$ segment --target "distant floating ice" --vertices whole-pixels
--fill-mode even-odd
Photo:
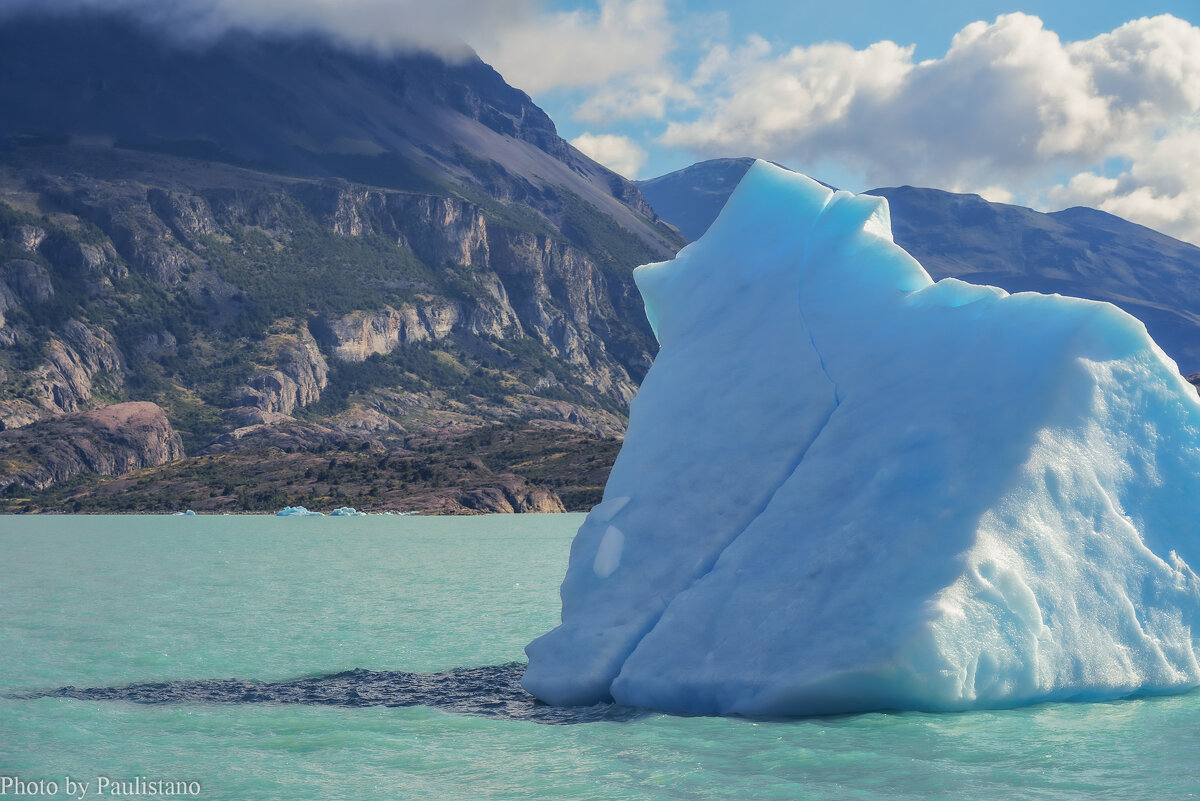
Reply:
[[[579,529],[562,589],[562,625],[529,645],[525,689],[553,704],[619,703],[684,713],[801,714],[880,709],[962,710],[1056,699],[1098,699],[1186,690],[1200,684],[1200,580],[1189,566],[1200,564],[1200,400],[1136,319],[1108,304],[930,279],[918,263],[892,242],[886,200],[830,190],[802,176],[759,162],[752,167],[709,232],[670,262],[644,266],[634,273],[662,348],[632,405],[628,433],[600,503]]]
[[[385,516],[406,516],[418,514],[414,511],[389,511],[371,513],[359,511],[352,507],[344,506],[330,511],[327,516],[333,517]],[[326,516],[324,513],[309,510],[303,506],[289,506],[277,512],[275,516]]]
[[[288,506],[276,513],[276,516],[325,516],[323,513],[309,510],[303,506]]]

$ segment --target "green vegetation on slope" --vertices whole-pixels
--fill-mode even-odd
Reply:
[[[495,475],[511,500],[513,486],[547,488],[577,509],[597,500],[604,481],[564,479],[577,455],[591,453],[592,432],[619,433],[628,387],[612,357],[629,355],[635,375],[655,345],[639,324],[642,308],[628,276],[633,266],[654,257],[647,245],[569,190],[520,184],[497,163],[462,153],[463,168],[482,183],[426,182],[403,164],[370,184],[404,188],[404,193],[171,161],[117,150],[103,150],[104,169],[93,176],[78,162],[69,174],[55,174],[50,151],[29,155],[22,169],[45,157],[45,177],[0,201],[0,264],[31,260],[54,290],[42,301],[23,299],[6,311],[5,341],[0,341],[0,404],[4,413],[49,407],[48,382],[78,381],[46,366],[52,339],[64,343],[56,358],[81,374],[79,408],[136,400],[158,403],[182,438],[189,460],[138,474],[137,484],[118,479],[80,479],[30,500],[11,499],[9,508],[142,511],[178,509],[178,496],[212,508],[262,511],[293,503],[409,501],[424,493],[426,508],[454,508],[447,496]],[[291,461],[310,447],[346,452],[352,441],[409,460],[390,485],[349,475],[349,463],[325,469],[330,486],[289,473]],[[407,438],[434,430],[462,435],[512,421],[557,432],[520,435],[506,450],[472,441],[409,453]],[[401,338],[392,351],[357,362],[337,358],[337,337],[354,336],[358,320],[365,335]],[[286,404],[271,394],[294,366],[306,371],[305,400],[316,397],[314,377],[328,371],[319,399],[280,421],[273,409],[290,408],[297,388],[285,386]],[[15,191],[15,164],[0,162],[0,193]],[[126,164],[153,166],[142,178],[123,178]],[[581,367],[554,354],[569,349],[592,360]],[[477,448],[494,453],[482,468],[469,466]],[[460,247],[472,253],[473,267],[453,262]],[[506,457],[528,464],[519,475],[506,469]],[[494,258],[490,268],[473,257],[490,249]],[[448,227],[429,233],[442,215],[450,215]],[[203,173],[202,189],[183,176]],[[229,183],[206,183],[210,171]],[[290,426],[308,427],[293,437]]]
[[[205,455],[117,477],[82,477],[38,493],[0,498],[0,512],[60,511],[78,513],[168,513],[188,508],[201,512],[273,512],[293,504],[324,511],[344,504],[366,511],[404,510],[437,511],[456,509],[464,494],[490,485],[540,488],[557,494],[568,511],[584,511],[598,502],[621,441],[520,424],[486,426],[463,436],[449,436],[389,451],[362,439],[307,449],[269,448]]]

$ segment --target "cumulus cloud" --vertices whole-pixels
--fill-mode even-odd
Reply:
[[[767,41],[753,36],[744,47],[732,51],[722,45],[713,49],[699,67],[693,82],[698,92],[716,97],[710,112],[697,121],[687,123],[671,122],[662,141],[701,150],[748,149],[773,155],[798,142],[804,142],[843,119],[854,101],[891,95],[912,69],[912,48],[902,48],[891,42],[880,42],[860,51],[844,44],[821,44],[806,48],[796,47],[775,58]]]
[[[694,102],[697,96],[690,88],[674,79],[667,71],[661,69],[648,71],[631,76],[625,81],[605,83],[598,87],[582,102],[573,115],[577,119],[594,124],[610,124],[617,121],[633,119],[662,119],[667,113],[669,108],[689,105]]]
[[[663,55],[671,49],[674,32],[668,17],[665,0],[598,0],[595,11],[577,10],[543,14],[519,24],[502,27],[494,35],[473,40],[483,57],[498,68],[510,83],[532,93],[558,88],[599,86],[619,76],[636,76],[661,71]]]
[[[884,41],[859,50],[843,44],[822,44],[777,52],[765,40],[753,39],[740,48],[717,47],[685,83],[704,108],[691,119],[668,123],[660,143],[685,148],[702,158],[742,151],[799,166],[836,163],[857,171],[870,184],[914,183],[982,193],[1037,205],[1088,203],[1198,243],[1200,238],[1200,183],[1200,28],[1168,15],[1136,20],[1087,41],[1065,43],[1036,17],[1018,13],[968,25],[956,35],[944,57],[917,63],[911,49]],[[1118,162],[1130,165],[1118,176],[1105,174],[1102,166]],[[1059,184],[1047,176],[1066,174],[1074,177]]]
[[[633,179],[638,178],[638,173],[645,164],[648,156],[647,152],[630,138],[621,135],[585,133],[571,140],[572,145],[591,158],[626,178]]]
[[[1046,193],[1046,205],[1059,208],[1080,205],[1098,208],[1200,245],[1200,125],[1180,126],[1159,138],[1152,139],[1130,149],[1138,154],[1126,169],[1114,176],[1106,176],[1094,171],[1080,171],[1064,184],[1052,186]]]

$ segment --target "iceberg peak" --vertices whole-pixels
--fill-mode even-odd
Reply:
[[[587,704],[605,700],[681,713],[806,714],[890,708],[940,710],[1010,706],[1033,701],[1179,691],[1200,685],[1200,581],[1189,566],[1200,562],[1200,400],[1136,319],[1108,304],[930,279],[919,263],[893,243],[886,200],[835,191],[761,160],[752,166],[707,234],[669,262],[643,266],[634,273],[661,350],[631,407],[628,433],[601,502],[578,530],[562,592],[562,624],[527,647],[526,690],[553,704]]]

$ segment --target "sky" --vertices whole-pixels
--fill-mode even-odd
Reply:
[[[713,0],[329,0],[0,0],[0,10],[26,5],[123,7],[190,38],[235,29],[325,32],[351,44],[385,50],[422,48],[461,58],[463,41],[549,113],[563,135],[581,150],[629,178],[651,178],[710,157],[745,156],[767,158],[851,191],[906,184],[978,193],[991,200],[1054,210],[1076,205],[1093,206],[1200,245],[1200,0],[1051,0],[996,2],[989,0],[743,0],[738,4]]]
[[[1200,0],[1156,2],[977,2],[848,0],[818,3],[781,0],[746,0],[739,4],[661,0],[602,0],[545,5],[530,29],[475,44],[482,57],[548,111],[565,139],[629,178],[650,178],[710,157],[745,156],[765,157],[851,191],[906,184],[981,194],[991,200],[1054,210],[1079,205],[1097,207],[1200,245]]]

